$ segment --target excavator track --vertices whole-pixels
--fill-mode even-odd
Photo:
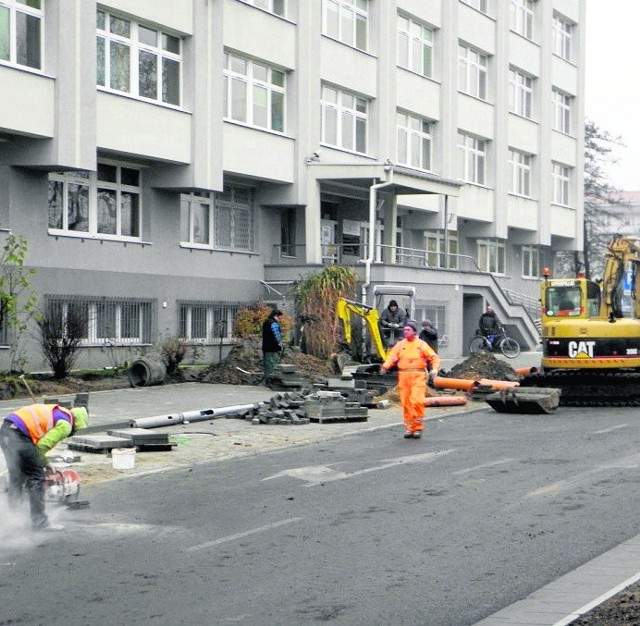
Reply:
[[[640,406],[640,372],[613,373],[609,372],[587,372],[575,370],[571,371],[552,371],[530,374],[524,377],[520,382],[520,387],[546,388],[551,387],[561,389],[560,406],[593,407],[618,407]]]

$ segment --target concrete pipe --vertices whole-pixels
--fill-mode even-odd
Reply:
[[[132,363],[128,373],[129,380],[132,387],[143,387],[161,384],[164,382],[166,375],[166,367],[162,361],[147,359],[138,359]]]
[[[129,426],[133,428],[154,428],[174,425],[183,423],[183,416],[180,412],[176,414],[168,415],[161,415],[134,419],[129,422]]]

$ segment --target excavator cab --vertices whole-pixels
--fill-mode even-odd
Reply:
[[[579,277],[575,279],[558,279],[544,281],[542,292],[542,303],[543,325],[545,318],[569,318],[584,319],[596,317],[601,314],[601,289],[599,284],[588,280],[583,277]]]

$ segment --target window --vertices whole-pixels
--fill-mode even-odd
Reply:
[[[574,24],[557,14],[555,14],[553,18],[553,53],[570,62],[571,61],[572,55],[572,43]]]
[[[511,181],[510,192],[519,195],[527,197],[531,197],[531,180],[533,156],[510,148],[509,153],[509,162]]]
[[[323,34],[324,34],[350,46],[363,50],[367,50],[368,28],[368,0],[323,0]]]
[[[41,69],[43,33],[43,0],[0,0],[0,60],[13,64],[37,69]]]
[[[569,135],[571,131],[571,115],[572,111],[573,97],[566,94],[555,88],[552,89],[552,99],[554,110],[553,128],[558,131],[562,132]]]
[[[458,87],[461,92],[474,96],[483,100],[487,100],[487,72],[488,60],[487,56],[464,45],[459,45],[458,72]]]
[[[532,115],[533,85],[533,78],[516,70],[510,70],[509,75],[509,107],[510,111],[524,117],[531,119]]]
[[[72,334],[81,336],[81,343],[90,344],[102,343],[119,344],[152,343],[154,339],[152,332],[153,327],[152,302],[148,300],[97,298],[78,298],[70,296],[47,296],[47,312],[54,329],[63,336],[73,328]]]
[[[431,77],[433,68],[433,38],[434,34],[432,29],[399,14],[398,19],[398,65],[424,76]]]
[[[254,210],[253,205],[253,190],[244,187],[225,186],[223,193],[215,193],[213,197],[214,205],[214,247],[248,251],[253,249]]]
[[[407,113],[397,112],[397,159],[399,164],[408,165],[415,168],[431,171],[432,143],[432,137],[431,132],[432,126],[431,122],[420,117],[414,116]]]
[[[541,262],[540,261],[540,252],[538,247],[534,246],[522,246],[522,276],[525,278],[539,278],[541,274],[540,269]]]
[[[98,9],[97,14],[97,84],[106,89],[130,94],[134,96],[173,105],[180,105],[181,97],[181,39],[168,33]]]
[[[484,185],[486,182],[487,141],[464,134],[458,133],[458,147],[461,158],[461,176],[463,181]]]
[[[533,0],[510,0],[510,29],[530,40],[533,38],[533,8],[534,4]]]
[[[212,343],[221,339],[228,340],[233,337],[233,324],[239,309],[239,305],[232,305],[208,302],[184,302],[179,304],[180,314],[178,336],[188,341],[204,343]]]
[[[296,209],[292,207],[281,209],[281,248],[280,252],[281,256],[296,257]]]
[[[447,345],[448,343],[446,316],[446,308],[442,305],[435,305],[431,304],[426,306],[416,306],[416,319],[420,322],[429,319],[438,332],[438,342],[439,346]],[[420,332],[421,328],[417,330]]]
[[[74,171],[49,174],[48,204],[48,226],[51,231],[61,231],[66,234],[75,233],[102,238],[118,238],[139,239],[141,232],[141,195],[140,170],[120,165],[105,163],[98,163],[98,172]]]
[[[570,196],[569,198],[570,167],[553,161],[552,166],[553,196],[553,203],[565,206],[569,206]]]
[[[489,272],[495,274],[505,274],[505,247],[504,242],[492,240],[478,240],[478,265],[481,271]]]
[[[202,194],[195,193],[181,195],[181,243],[198,247],[212,248],[213,239],[213,203],[209,194]]]
[[[329,145],[365,154],[366,150],[368,111],[368,104],[367,100],[352,93],[335,88],[323,85],[322,90],[321,110],[322,124],[322,142]]]
[[[279,132],[285,132],[285,72],[271,67],[265,64],[225,52],[224,77],[225,107],[224,114],[225,118],[245,123],[249,125]]]
[[[278,16],[285,17],[285,0],[241,0],[244,2],[265,10]]]
[[[425,231],[425,241],[427,253],[427,266],[432,267],[445,268],[445,239],[444,232],[440,231]],[[458,238],[456,234],[449,233],[447,238],[448,242],[448,255],[446,267],[449,269],[458,269]]]
[[[460,0],[465,4],[474,8],[483,13],[487,13],[487,0]]]

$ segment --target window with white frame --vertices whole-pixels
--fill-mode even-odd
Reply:
[[[487,141],[462,133],[458,133],[458,149],[461,159],[461,165],[460,169],[462,181],[483,185],[486,183]]]
[[[572,44],[574,24],[561,16],[556,13],[553,18],[553,53],[570,62],[572,58]]]
[[[225,185],[223,192],[213,194],[214,210],[214,224],[213,228],[214,246],[220,248],[248,251],[253,250],[254,238],[254,221],[253,188]]]
[[[105,298],[79,298],[71,296],[47,296],[47,317],[53,330],[59,333],[61,337],[67,336],[70,332],[79,337],[84,344],[130,344],[153,343],[153,315],[152,300]]]
[[[43,8],[44,0],[0,0],[0,60],[17,65],[41,70],[42,54],[44,13]]]
[[[552,162],[553,203],[565,206],[569,206],[570,202],[570,183],[571,169],[569,166],[556,162]]]
[[[278,132],[285,132],[285,97],[286,91],[285,72],[261,62],[226,52],[224,63],[224,84],[225,102],[224,115],[226,119],[237,121],[256,127],[263,128]]]
[[[540,278],[540,268],[541,264],[539,247],[535,246],[522,246],[522,276],[525,278]]]
[[[86,235],[102,238],[111,238],[139,240],[141,235],[141,174],[139,169],[117,164],[99,162],[97,172],[76,171],[51,173],[49,177],[48,198],[48,224],[51,234],[69,234]]]
[[[510,148],[509,153],[509,163],[511,178],[510,192],[519,195],[527,197],[531,197],[531,182],[533,155],[516,150]]]
[[[366,153],[367,143],[368,101],[364,98],[350,92],[326,85],[322,85],[321,106],[322,142],[329,145],[361,153]]]
[[[552,100],[554,109],[553,128],[556,130],[569,135],[571,131],[571,121],[572,115],[573,97],[564,93],[558,89],[553,88],[552,93]]]
[[[285,17],[286,11],[285,0],[241,0],[246,3],[257,7],[265,10],[278,16]]]
[[[197,302],[179,302],[179,321],[178,336],[190,342],[205,343],[212,343],[216,341],[232,339],[234,321],[238,313],[239,306],[212,302]]]
[[[505,274],[505,245],[503,241],[493,240],[478,240],[477,244],[478,248],[478,265],[480,270],[494,274]]]
[[[487,13],[487,0],[460,0],[465,4],[474,8],[479,11],[483,13]]]
[[[127,18],[99,9],[97,13],[97,84],[106,89],[130,94],[134,96],[176,106],[181,104],[182,43],[180,38],[150,25],[142,24]]]
[[[446,309],[444,305],[438,305],[431,304],[423,306],[416,306],[416,319],[420,322],[429,319],[433,326],[438,332],[438,344],[442,346],[448,343],[446,316]],[[419,332],[422,328],[418,328]]]
[[[431,77],[433,70],[433,49],[434,33],[432,29],[401,14],[398,17],[398,65],[402,67],[427,77]]]
[[[399,164],[408,165],[418,169],[431,170],[432,148],[432,123],[424,118],[398,111],[396,116],[397,136],[397,160]]]
[[[533,87],[534,78],[512,68],[509,72],[509,107],[510,111],[524,117],[531,119],[532,115]]]
[[[447,261],[445,266],[445,233],[442,231],[425,231],[425,244],[427,252],[427,266],[432,267],[454,269],[458,269],[458,237],[456,233],[448,233],[446,238],[448,243],[447,247],[448,249]]]
[[[533,37],[534,0],[510,0],[510,28],[517,33],[531,40]]]
[[[483,100],[487,100],[487,85],[488,57],[484,54],[469,47],[461,43],[458,48],[458,89],[462,92]]]
[[[322,30],[323,34],[355,48],[366,51],[368,43],[369,0],[323,0],[323,25]]]
[[[197,247],[211,248],[213,240],[213,203],[210,194],[196,193],[184,194],[180,195],[181,209],[181,244]]]

